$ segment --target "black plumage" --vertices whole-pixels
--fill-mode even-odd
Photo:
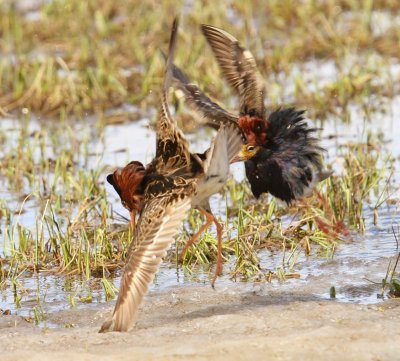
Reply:
[[[293,108],[279,109],[271,113],[267,121],[267,139],[254,156],[245,162],[246,175],[249,180],[253,195],[258,198],[262,193],[267,192],[287,203],[291,203],[295,199],[305,195],[314,185],[315,181],[320,181],[328,176],[328,172],[315,174],[322,166],[321,154],[323,150],[318,144],[318,139],[312,135],[318,129],[309,127],[304,117],[304,111]]]

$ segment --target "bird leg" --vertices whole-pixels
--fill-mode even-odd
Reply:
[[[223,228],[219,221],[217,220],[213,214],[210,215],[213,217],[213,220],[216,227],[217,233],[217,263],[215,273],[211,283],[212,288],[214,288],[215,282],[217,278],[221,273],[223,268],[222,266],[223,262],[222,255],[222,234]]]
[[[136,227],[136,210],[132,210],[131,212],[130,210],[130,222],[132,233],[132,235],[135,231]]]
[[[181,260],[182,260],[188,249],[211,224],[213,221],[215,225],[217,232],[217,261],[216,270],[213,278],[211,284],[212,288],[214,288],[215,282],[217,278],[222,272],[222,262],[223,264],[222,255],[222,234],[223,228],[219,221],[215,217],[212,213],[207,211],[203,208],[199,207],[198,210],[205,216],[207,220],[205,224],[203,224],[196,234],[192,236],[192,238],[188,241],[183,250],[181,256]]]
[[[210,226],[213,221],[213,218],[209,216],[209,215],[204,209],[200,208],[199,207],[199,211],[206,216],[207,220],[205,224],[203,224],[200,228],[191,238],[186,244],[182,252],[180,258],[182,262],[187,251],[197,240],[202,233]]]

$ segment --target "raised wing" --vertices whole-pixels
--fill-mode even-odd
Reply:
[[[204,162],[204,170],[206,178],[211,178],[219,174],[223,175],[227,178],[229,171],[229,166],[234,157],[238,154],[245,139],[242,132],[237,124],[229,124],[225,126],[221,126],[210,147],[206,154],[206,159]]]
[[[189,169],[192,157],[190,155],[188,143],[184,135],[177,125],[175,121],[172,117],[169,110],[167,99],[168,90],[171,82],[173,61],[176,45],[176,41],[178,29],[178,22],[175,18],[173,25],[170,38],[169,48],[166,65],[163,88],[161,98],[161,104],[157,126],[156,153],[155,162],[156,172],[167,175],[182,169]]]
[[[131,245],[121,280],[119,293],[115,308],[111,319],[107,320],[101,327],[100,332],[115,331],[127,331],[133,324],[136,318],[139,306],[148,290],[149,285],[152,281],[167,250],[174,241],[173,237],[177,234],[185,214],[190,208],[191,196],[194,192],[194,182],[180,177],[160,177],[150,182],[146,189],[145,205],[138,223],[135,234],[135,243]]]
[[[192,204],[200,206],[207,210],[209,206],[208,200],[210,196],[220,191],[223,187],[229,175],[229,168],[230,162],[238,153],[243,143],[243,139],[241,131],[237,125],[222,125],[219,130],[210,147],[203,156],[204,157],[203,166],[204,174],[197,183],[197,191],[192,200]]]
[[[173,76],[176,80],[179,89],[184,93],[186,102],[204,118],[206,124],[218,129],[221,125],[225,124],[238,123],[238,116],[232,114],[227,111],[214,102],[200,90],[198,86],[190,81],[181,69],[175,65],[173,67]]]
[[[239,44],[238,40],[228,33],[221,29],[208,25],[203,24],[201,27],[203,33],[211,47],[220,66],[223,74],[228,83],[236,90],[240,98],[240,115],[254,115],[264,119],[264,100],[265,90],[263,82],[257,68],[255,60],[250,51],[245,49]]]

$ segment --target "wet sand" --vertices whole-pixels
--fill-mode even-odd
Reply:
[[[353,304],[321,299],[311,294],[305,286],[292,291],[272,290],[267,286],[254,286],[219,287],[213,291],[208,285],[202,287],[194,286],[174,287],[162,292],[152,292],[147,296],[136,325],[129,333],[115,333],[99,334],[98,329],[112,310],[114,302],[85,308],[62,311],[49,316],[48,322],[59,327],[43,330],[16,315],[0,316],[0,337],[1,361],[22,360],[209,360],[390,360],[400,360],[400,299],[395,299],[372,305]],[[74,327],[65,328],[66,324]]]

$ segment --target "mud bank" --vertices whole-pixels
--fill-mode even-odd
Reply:
[[[0,316],[0,345],[2,361],[29,359],[36,360],[205,360],[398,360],[400,356],[400,300],[389,300],[375,305],[360,305],[320,299],[309,294],[306,288],[297,291],[285,292],[256,287],[237,288],[221,287],[214,291],[209,286],[199,287],[175,287],[166,291],[150,293],[142,307],[136,327],[129,333],[97,334],[99,327],[112,310],[113,303],[96,307],[68,310],[49,315],[48,322],[57,327],[44,330],[37,327],[18,316]]]

